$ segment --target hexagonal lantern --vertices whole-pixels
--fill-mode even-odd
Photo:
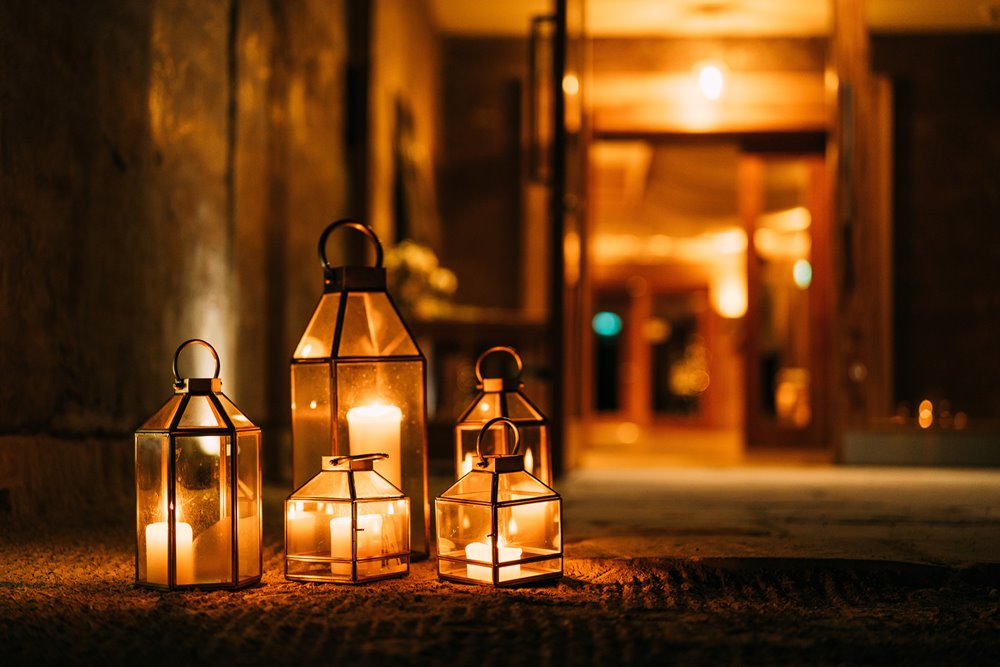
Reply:
[[[477,445],[484,423],[499,417],[505,417],[517,425],[526,471],[548,485],[553,483],[549,430],[546,418],[521,391],[523,384],[520,380],[523,367],[521,358],[513,348],[504,346],[490,348],[481,354],[476,363],[475,370],[480,392],[459,419],[455,427],[455,456],[456,478],[469,473],[478,459]],[[514,377],[484,377],[481,369],[485,359],[495,353],[505,353],[511,356],[516,364],[517,372]],[[495,429],[484,437],[483,450],[495,453],[507,453],[510,445],[506,429]]]
[[[409,501],[400,490],[373,469],[374,462],[386,460],[386,453],[322,458],[323,469],[286,499],[285,543],[286,547],[285,575],[289,580],[355,583],[404,576],[409,573],[410,537]]]
[[[518,454],[518,428],[512,420],[502,417],[490,420],[482,427],[480,439],[495,426],[504,425],[513,430],[513,455],[484,455],[478,450],[478,460],[472,470],[435,500],[439,578],[449,581],[507,587],[532,583],[561,577],[563,572],[561,497],[552,489],[524,470],[524,457]]]
[[[294,485],[301,486],[318,472],[322,456],[340,456],[378,451],[387,453],[389,458],[375,462],[375,469],[411,499],[411,545],[415,558],[428,555],[429,534],[427,480],[425,359],[387,292],[381,245],[371,228],[352,220],[340,220],[329,225],[320,236],[319,253],[324,272],[324,291],[291,361],[291,385]],[[331,267],[326,256],[326,242],[330,233],[345,226],[364,233],[376,249],[376,266]]]
[[[179,346],[174,356],[175,394],[135,433],[137,534],[136,583],[157,589],[202,588],[238,588],[259,582],[262,573],[260,431],[221,390],[219,357],[214,348],[204,340],[190,339]],[[181,350],[195,344],[209,348],[217,363],[213,378],[181,378],[176,367]]]

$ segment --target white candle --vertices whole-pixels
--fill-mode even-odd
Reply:
[[[156,522],[146,526],[146,582],[168,585],[168,554],[169,532],[167,522]],[[183,522],[176,522],[176,584],[194,584],[193,534],[190,524]]]
[[[466,559],[488,563],[492,563],[492,537],[487,537],[487,543],[477,542],[470,543],[465,549]],[[503,546],[502,539],[498,545],[498,561],[501,565],[504,563],[519,560],[522,554],[521,548]],[[476,580],[492,583],[492,568],[487,566],[467,565],[467,577]],[[505,581],[521,577],[519,564],[499,568],[499,581]]]
[[[402,412],[397,406],[376,403],[349,409],[347,415],[349,434],[349,448],[352,455],[382,452],[388,454],[389,459],[375,461],[375,470],[398,488],[402,488],[401,479],[401,468],[400,447]]]
[[[382,545],[383,539],[382,530],[383,518],[379,515],[370,514],[366,515],[358,515],[357,546],[357,560],[381,556],[383,552]],[[330,522],[331,550],[331,558],[350,560],[354,558],[352,551],[352,524],[350,516],[333,518]],[[332,574],[351,576],[351,563],[336,562],[331,564]]]
[[[287,553],[292,554],[309,554],[316,551],[316,534],[317,518],[315,513],[305,511],[302,501],[296,501],[289,507],[286,520],[287,540]]]

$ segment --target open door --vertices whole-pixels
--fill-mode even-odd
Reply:
[[[746,440],[748,447],[794,447],[827,445],[829,438],[829,382],[831,307],[831,246],[825,164],[822,154],[745,153],[741,158],[739,172],[740,208],[748,235],[747,262],[748,301],[745,356],[746,382]]]

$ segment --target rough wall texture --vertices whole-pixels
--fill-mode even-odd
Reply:
[[[203,337],[214,343],[222,358],[223,389],[275,435],[264,443],[267,457],[279,463],[282,426],[287,420],[287,360],[322,285],[313,245],[323,224],[340,213],[346,199],[342,160],[344,26],[342,2],[240,0],[127,2],[96,3],[2,3],[0,11],[0,363],[0,490],[6,490],[8,513],[23,515],[61,504],[37,499],[57,493],[69,499],[78,493],[118,498],[130,491],[131,431],[169,396],[171,353],[184,338]],[[81,467],[78,456],[59,456],[66,447],[103,463]],[[189,372],[207,360],[192,356]]]

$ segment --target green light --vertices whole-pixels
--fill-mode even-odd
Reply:
[[[812,268],[810,262],[804,259],[798,259],[793,266],[793,279],[797,287],[804,290],[810,286],[812,278]]]
[[[597,335],[605,337],[611,337],[620,333],[622,329],[622,321],[619,315],[612,312],[602,311],[595,314],[592,320],[592,325],[593,329]]]

